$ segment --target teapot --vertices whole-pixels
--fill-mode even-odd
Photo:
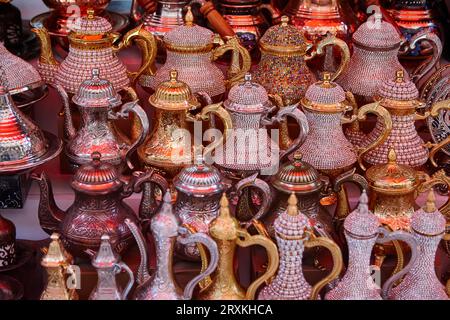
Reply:
[[[102,75],[105,79],[109,80],[117,91],[129,89],[142,72],[152,63],[152,59],[144,59],[143,64],[137,73],[127,71],[125,65],[118,59],[117,52],[122,49],[129,46],[134,39],[145,44],[144,57],[151,57],[156,55],[156,41],[153,35],[140,26],[128,32],[117,46],[113,45],[121,35],[112,32],[112,25],[103,17],[94,15],[94,10],[88,10],[88,17],[80,17],[76,19],[68,36],[70,45],[68,56],[60,63],[53,57],[49,33],[44,27],[31,29],[38,35],[41,42],[41,54],[38,64],[38,70],[44,80],[50,84],[59,84],[71,95],[76,94],[78,88],[83,81],[91,77],[92,68],[99,68]]]
[[[245,229],[241,228],[238,221],[230,215],[229,203],[225,194],[223,194],[220,203],[219,215],[210,223],[209,233],[216,242],[218,247],[219,255],[219,260],[217,268],[210,280],[202,289],[197,298],[203,300],[252,300],[255,298],[256,290],[267,280],[274,276],[279,264],[279,258],[276,245],[268,238],[262,235],[250,235]],[[254,245],[260,245],[266,249],[268,256],[268,266],[266,272],[252,282],[246,290],[243,289],[236,279],[234,272],[234,259],[236,246],[244,247],[248,247]]]
[[[411,218],[411,231],[418,244],[418,249],[420,254],[411,269],[399,284],[393,288],[385,286],[383,288],[383,295],[385,298],[399,300],[448,300],[449,298],[443,285],[436,276],[435,265],[435,261],[436,251],[440,241],[444,236],[446,225],[446,218],[436,209],[434,191],[430,190],[428,196],[427,201],[425,206],[414,213]]]
[[[122,201],[136,192],[140,192],[143,183],[155,183],[163,190],[167,189],[167,184],[163,182],[163,178],[156,174],[153,170],[145,172],[134,172],[132,177],[128,181],[121,177],[115,167],[106,161],[102,161],[100,152],[93,152],[92,161],[79,167],[71,181],[71,186],[75,193],[75,201],[65,212],[58,208],[54,199],[51,184],[46,173],[42,171],[40,175],[33,174],[31,178],[38,182],[40,189],[40,199],[38,213],[40,223],[43,230],[50,234],[56,231],[60,232],[65,245],[68,251],[77,256],[86,256],[85,251],[89,249],[97,250],[101,243],[101,237],[105,234],[109,235],[114,248],[119,254],[125,250],[132,241],[132,235],[124,223],[125,218],[136,222],[137,217],[133,210]]]
[[[293,193],[289,196],[287,209],[276,218],[274,224],[275,237],[277,242],[280,256],[280,265],[277,274],[261,291],[258,296],[258,300],[315,300],[323,287],[338,277],[342,269],[343,265],[341,252],[336,243],[329,239],[324,237],[317,237],[313,235],[308,219],[305,215],[298,211],[296,195]],[[324,247],[332,253],[333,265],[332,271],[325,278],[321,280],[312,287],[305,280],[302,269],[302,261],[304,249],[313,247]]]
[[[251,64],[251,59],[247,50],[241,46],[236,36],[227,38],[225,44],[219,36],[214,36],[213,32],[194,23],[194,19],[189,6],[185,18],[185,24],[175,28],[165,34],[163,42],[167,53],[167,58],[163,66],[155,71],[153,67],[147,68],[139,80],[140,85],[150,91],[156,91],[159,85],[163,82],[167,80],[167,74],[174,69],[178,71],[179,79],[188,84],[191,89],[194,93],[203,92],[207,93],[212,98],[217,100],[226,90],[226,88],[243,79],[245,73],[249,71]],[[213,62],[227,52],[231,52],[231,61],[226,81],[223,73]]]
[[[417,261],[418,253],[417,244],[413,237],[407,232],[401,231],[390,232],[380,226],[380,223],[377,217],[369,211],[367,194],[364,191],[359,200],[359,207],[347,216],[344,223],[344,230],[349,253],[349,260],[347,269],[345,274],[332,290],[325,295],[325,300],[382,300],[379,287],[373,281],[371,277],[370,264],[370,258],[375,243],[386,243],[393,240],[397,241],[400,240],[408,244],[411,248],[411,257],[409,263],[400,271],[386,280],[385,285],[390,286],[400,279],[411,270],[413,264]]]
[[[48,248],[43,249],[44,255],[41,261],[41,265],[46,269],[47,277],[47,283],[40,297],[40,300],[78,300],[78,294],[74,288],[68,288],[68,273],[76,280],[76,275],[75,270],[72,266],[73,262],[73,258],[65,249],[60,239],[59,234],[55,233],[50,236],[51,241]]]
[[[342,56],[340,65],[332,77],[332,81],[339,76],[347,66],[350,55],[349,49],[345,42],[330,35],[326,37],[318,43],[313,50],[313,44],[308,42],[305,38],[304,34],[292,25],[288,24],[289,19],[286,15],[281,18],[281,24],[269,28],[259,41],[259,46],[261,53],[261,60],[254,71],[253,76],[254,81],[260,84],[266,89],[269,94],[277,94],[282,98],[284,105],[292,105],[298,102],[304,95],[309,85],[315,81],[315,77],[308,68],[306,62],[314,57],[323,53],[324,48],[330,45],[337,46],[340,51]]]
[[[109,235],[106,234],[101,237],[101,243],[98,251],[92,258],[92,264],[97,270],[98,280],[96,285],[89,297],[89,300],[126,300],[127,297],[134,283],[134,275],[132,271],[125,263],[121,262],[119,257],[112,247]],[[119,289],[116,283],[116,275],[124,270],[128,273],[129,280],[123,292]]]
[[[164,196],[164,201],[159,212],[151,219],[151,229],[154,239],[156,251],[156,270],[152,277],[148,274],[148,264],[147,247],[144,236],[136,224],[128,219],[125,222],[133,234],[138,245],[141,256],[141,260],[138,271],[137,280],[138,285],[134,293],[134,299],[139,300],[191,300],[195,286],[201,281],[211,274],[217,267],[218,258],[217,245],[210,237],[203,233],[189,233],[189,227],[183,227],[180,223],[179,219],[174,215],[171,200],[170,190]],[[207,248],[209,252],[210,260],[202,273],[193,278],[182,291],[174,279],[173,268],[173,257],[176,240],[185,246],[194,243],[201,244]]]
[[[125,167],[125,163],[132,169],[133,167],[129,159],[132,153],[137,150],[138,146],[142,144],[149,130],[149,121],[145,112],[138,104],[138,101],[130,102],[122,105],[121,98],[109,80],[100,79],[99,69],[92,69],[92,77],[88,80],[83,81],[80,86],[77,93],[72,98],[72,102],[78,106],[81,116],[81,124],[78,130],[75,129],[72,119],[72,113],[68,96],[64,89],[61,85],[57,84],[56,87],[63,98],[64,104],[64,131],[67,139],[65,152],[71,164],[75,168],[90,161],[92,152],[101,152],[103,161],[107,161],[119,167]],[[136,115],[140,123],[140,136],[132,143],[125,141],[123,134],[119,134],[112,120],[120,118],[128,117],[130,111]],[[121,105],[119,112],[113,110]]]

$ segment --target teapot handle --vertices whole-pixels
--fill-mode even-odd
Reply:
[[[433,56],[429,59],[427,59],[423,62],[414,70],[412,74],[411,79],[414,83],[418,84],[419,82],[433,67],[438,66],[439,60],[441,56],[443,48],[441,41],[437,35],[426,30],[424,30],[414,35],[410,41],[408,48],[410,50],[414,50],[417,44],[422,41],[426,41],[430,43],[433,47]]]
[[[438,166],[434,158],[437,152],[439,152],[439,151],[450,143],[450,136],[447,137],[447,138],[437,144],[431,144],[429,143],[425,145],[429,146],[433,148],[430,150],[429,158],[432,165],[436,167]],[[430,113],[431,118],[432,117],[437,117],[439,114],[441,110],[449,110],[450,113],[450,100],[444,100],[439,102],[438,102],[432,106]]]
[[[228,72],[228,79],[226,82],[227,87],[231,87],[237,83],[243,80],[246,73],[248,73],[251,67],[251,57],[247,49],[241,45],[238,36],[234,36],[228,38],[225,44],[222,44],[213,51],[212,56],[212,60],[214,61],[225,54],[226,52],[231,51],[232,53],[231,63]]]
[[[306,61],[310,60],[316,56],[324,54],[324,48],[330,45],[336,46],[340,49],[341,53],[341,59],[340,64],[335,73],[331,76],[331,81],[335,81],[336,77],[337,79],[347,67],[350,60],[350,51],[348,45],[342,40],[337,38],[333,35],[329,34],[318,43],[316,49],[311,52],[311,54],[305,56]]]
[[[402,231],[398,231],[390,232],[384,228],[380,226],[379,233],[384,237],[378,237],[377,243],[384,243],[397,240],[403,241],[409,245],[411,249],[411,257],[408,263],[402,270],[397,273],[393,275],[388,279],[387,279],[382,288],[382,295],[383,299],[388,299],[391,290],[394,284],[410,271],[415,263],[418,256],[418,245],[412,234]]]
[[[235,186],[238,196],[242,195],[244,189],[249,187],[253,187],[259,189],[262,193],[262,203],[258,211],[252,218],[252,220],[259,220],[265,216],[269,209],[272,201],[272,194],[269,185],[264,181],[258,178],[257,179],[258,173],[252,175],[239,181]],[[236,213],[235,216],[239,216]],[[247,223],[251,223],[250,221]]]
[[[377,102],[365,105],[358,110],[357,121],[365,121],[367,113],[372,113],[384,119],[384,128],[382,133],[370,144],[364,147],[358,149],[358,162],[362,170],[367,170],[363,163],[363,156],[368,152],[374,149],[386,141],[390,134],[392,130],[392,119],[390,113],[383,107]]]
[[[132,271],[128,266],[128,265],[123,262],[120,262],[115,265],[116,269],[116,273],[120,273],[124,269],[127,273],[129,277],[129,280],[126,286],[121,295],[121,300],[126,300],[133,286],[134,282],[134,275]]]
[[[243,229],[238,229],[238,237],[236,241],[237,245],[244,247],[248,247],[254,245],[259,245],[265,248],[267,252],[268,258],[268,266],[265,273],[251,283],[247,289],[246,294],[246,300],[254,300],[257,289],[264,283],[270,279],[274,276],[278,268],[279,264],[279,257],[277,247],[273,241],[266,237],[261,235],[250,235],[247,231]]]
[[[114,47],[114,51],[118,51],[122,49],[130,46],[133,40],[137,40],[141,42],[140,48],[145,48],[147,54],[143,54],[142,63],[140,69],[136,72],[128,72],[128,75],[132,84],[133,85],[140,76],[147,70],[151,68],[154,64],[157,53],[157,43],[156,39],[153,34],[143,28],[142,24],[126,33],[119,45]],[[145,43],[145,45],[142,44]]]
[[[235,33],[234,31],[227,21],[216,9],[214,5],[213,1],[203,0],[191,0],[190,5],[197,3],[201,5],[199,10],[202,15],[206,18],[211,25],[213,30],[220,34],[221,37],[234,37]]]
[[[310,300],[316,300],[320,292],[325,285],[329,283],[335,279],[339,276],[341,272],[343,267],[343,263],[341,251],[336,243],[330,239],[325,237],[317,237],[312,233],[310,233],[310,237],[305,243],[305,247],[309,248],[321,246],[326,248],[331,252],[333,261],[333,267],[331,271],[328,275],[313,286],[311,293]]]
[[[210,259],[208,267],[198,275],[191,280],[186,286],[184,290],[183,298],[186,300],[191,300],[192,298],[193,292],[197,284],[198,284],[203,280],[208,277],[213,273],[217,266],[219,257],[218,248],[216,242],[207,235],[203,233],[190,233],[186,227],[180,227],[178,232],[181,236],[178,238],[178,242],[184,245],[193,243],[197,243],[202,245],[207,248],[210,253]]]
[[[435,173],[430,177],[425,176],[425,180],[421,183],[417,189],[418,194],[419,193],[423,193],[437,185],[442,184],[447,185],[450,189],[450,177],[447,176],[444,169],[441,169]],[[439,210],[443,215],[447,217],[450,216],[450,199],[448,196],[446,203],[439,208]]]

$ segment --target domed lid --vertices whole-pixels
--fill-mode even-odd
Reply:
[[[207,51],[211,50],[213,46],[214,33],[208,29],[194,24],[194,18],[189,5],[185,18],[185,24],[174,28],[165,34],[164,39],[165,47],[170,51],[178,51],[176,50],[186,51],[195,50],[195,51],[203,49]]]
[[[8,51],[4,45],[0,41],[0,68],[5,74],[6,79],[8,84],[8,90],[12,95],[40,86],[44,84],[42,79],[38,72],[32,65],[18,57]]]
[[[252,78],[250,74],[246,74],[244,78],[244,82],[237,84],[230,89],[227,100],[224,102],[224,106],[228,109],[232,111],[240,112],[245,113],[254,113],[266,111],[268,107],[269,102],[269,98],[267,92],[264,87],[259,84],[255,82],[252,82]]]
[[[92,265],[96,268],[110,268],[114,267],[114,265],[120,261],[118,254],[114,251],[111,245],[110,238],[107,234],[101,236],[101,243],[98,251],[95,255],[92,260]]]
[[[276,219],[274,223],[274,228],[276,235],[286,240],[301,240],[305,235],[305,231],[310,228],[309,220],[303,213],[299,212],[297,205],[298,201],[294,193],[292,193],[288,200],[288,206],[285,212],[281,213]]]
[[[208,195],[215,194],[219,192],[223,192],[222,176],[216,168],[205,164],[203,161],[201,147],[198,153],[196,147],[194,153],[197,153],[196,164],[184,167],[180,172],[173,180],[174,187],[180,192],[191,195]]]
[[[411,218],[411,228],[416,232],[422,235],[429,236],[436,236],[440,235],[444,233],[446,228],[446,219],[439,211],[436,207],[434,191],[431,189],[429,192],[425,206],[414,213]]]
[[[44,156],[49,147],[46,139],[42,131],[24,114],[17,108],[8,91],[8,82],[7,77],[3,69],[0,69],[0,166],[20,166],[34,161]]]
[[[355,32],[353,35],[353,41],[356,46],[362,46],[370,50],[371,48],[376,49],[393,49],[399,47],[401,40],[400,36],[397,31],[393,25],[387,22],[382,20],[382,14],[376,13],[369,17],[366,22],[361,25]]]
[[[238,220],[230,215],[229,202],[224,192],[220,201],[220,207],[218,216],[213,220],[210,224],[209,232],[212,237],[217,240],[235,240],[237,237],[237,233],[240,228]]]
[[[175,70],[171,70],[170,75],[170,80],[160,83],[156,89],[154,94],[150,96],[149,101],[153,106],[161,109],[170,110],[185,110],[194,109],[200,106],[199,102],[197,100],[193,94],[189,86],[184,82],[178,80],[178,72]]]
[[[396,73],[396,78],[393,80],[388,80],[383,82],[380,86],[376,100],[381,100],[382,106],[393,107],[417,107],[421,105],[421,102],[418,101],[419,97],[419,92],[415,84],[411,81],[405,79],[404,70],[398,70]]]
[[[72,263],[73,259],[71,255],[67,252],[63,246],[62,242],[61,242],[59,234],[53,233],[51,236],[51,241],[47,250],[41,261],[41,265],[45,267],[53,267],[66,266]]]
[[[71,184],[74,189],[81,192],[93,194],[106,194],[117,190],[122,187],[123,183],[120,179],[116,168],[110,163],[105,161],[101,161],[101,155],[98,151],[91,154],[92,160],[91,162],[83,165],[76,171]]]
[[[281,24],[273,26],[266,31],[259,41],[259,45],[262,51],[270,53],[284,55],[295,54],[304,55],[311,45],[307,43],[306,39],[301,31],[296,27],[289,24],[289,18],[286,16],[281,16]]]
[[[284,192],[304,194],[315,192],[321,189],[323,185],[323,183],[317,170],[307,162],[303,161],[301,152],[298,151],[294,154],[292,162],[282,165],[277,174],[272,179],[273,186],[278,190]]]
[[[416,176],[417,174],[415,170],[409,166],[403,165],[397,163],[397,157],[394,149],[392,147],[388,153],[388,162],[385,164],[377,165],[373,166],[367,170],[366,175],[369,182],[374,189],[379,191],[400,192],[410,191],[416,187],[417,180]]]
[[[112,25],[108,20],[103,17],[99,16],[95,16],[94,10],[90,9],[87,12],[87,16],[83,16],[76,18],[72,26],[72,30],[78,35],[104,35],[110,33],[112,30]]]
[[[113,108],[121,105],[121,98],[114,88],[111,82],[104,79],[100,79],[99,69],[95,68],[92,71],[92,78],[87,80],[83,81],[79,87],[77,94],[73,96],[72,101],[76,104],[80,106],[89,107],[95,107],[104,108],[109,107]]]
[[[303,106],[313,110],[325,112],[340,112],[346,109],[347,105],[345,104],[346,98],[345,90],[335,82],[331,82],[331,73],[327,72],[323,72],[323,80],[315,83],[309,86],[302,101]]]
[[[357,237],[369,237],[371,238],[377,235],[379,226],[380,224],[378,219],[373,213],[369,211],[368,206],[368,198],[365,190],[361,195],[359,200],[359,204],[357,208],[347,216],[344,222],[344,227],[345,231],[349,233],[350,236]]]

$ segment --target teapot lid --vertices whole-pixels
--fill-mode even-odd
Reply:
[[[9,92],[14,95],[15,94],[44,84],[42,79],[39,73],[32,65],[8,51],[2,42],[0,42],[0,68],[5,74],[7,80]]]
[[[187,110],[194,109],[200,106],[199,102],[197,100],[193,94],[190,88],[185,82],[178,80],[178,72],[175,70],[170,70],[170,80],[160,83],[153,94],[150,96],[149,101],[154,107],[167,110]]]
[[[331,72],[323,72],[323,79],[309,86],[302,101],[303,106],[313,110],[324,112],[340,112],[346,110],[347,106],[345,103],[346,99],[346,94],[342,87],[336,83],[331,81]]]
[[[308,194],[322,189],[323,183],[317,170],[308,163],[302,160],[302,155],[300,151],[296,151],[293,156],[293,161],[282,165],[277,174],[272,179],[273,186],[279,191],[300,194]]]
[[[82,82],[79,87],[78,92],[73,96],[72,101],[79,106],[92,107],[105,108],[109,107],[113,108],[121,105],[121,97],[116,91],[113,86],[111,82],[105,79],[100,79],[100,73],[99,69],[95,68],[91,70],[92,77]]]
[[[72,263],[73,259],[71,255],[66,251],[60,239],[60,235],[58,233],[54,233],[50,236],[51,241],[47,250],[41,261],[41,265],[45,267],[56,267],[68,265]]]
[[[397,156],[394,149],[390,147],[388,154],[388,159],[387,163],[373,166],[368,169],[366,173],[366,176],[369,182],[374,189],[382,191],[399,192],[403,192],[411,190],[416,187],[417,178],[417,172],[411,167],[397,163]]]
[[[288,197],[288,205],[286,211],[282,212],[276,219],[274,223],[274,228],[276,235],[286,240],[302,240],[305,236],[305,231],[310,228],[309,220],[303,213],[299,212],[297,205],[298,201],[294,192]]]
[[[112,248],[109,235],[101,235],[101,243],[98,251],[93,258],[92,263],[93,266],[98,269],[101,268],[110,268],[114,267],[116,263],[120,260],[118,255]]]
[[[368,197],[364,189],[359,199],[359,204],[357,208],[347,216],[344,222],[344,228],[351,236],[362,237],[369,237],[371,238],[377,235],[380,223],[377,217],[373,213],[369,211],[368,204]]]
[[[48,142],[43,133],[37,125],[17,108],[8,90],[9,83],[6,74],[3,69],[0,69],[0,160],[0,166],[23,165],[34,161],[44,156],[49,147]]]
[[[191,195],[208,195],[215,194],[219,192],[223,192],[224,187],[222,183],[222,177],[217,169],[204,163],[201,148],[199,152],[197,152],[197,148],[194,148],[194,153],[196,153],[196,163],[192,165],[184,167],[180,172],[173,180],[174,187],[180,192]]]
[[[84,164],[76,171],[71,184],[74,189],[81,192],[93,194],[107,194],[117,190],[123,186],[123,182],[120,179],[116,168],[110,163],[106,161],[101,161],[101,156],[100,152],[93,152],[91,156],[92,161],[86,164]]]
[[[370,50],[371,48],[376,49],[394,49],[400,46],[401,39],[399,34],[393,25],[387,22],[382,20],[382,15],[379,13],[375,13],[367,19],[367,21],[360,26],[355,32],[352,37],[353,41],[356,46],[362,46]]]
[[[238,112],[249,113],[254,113],[263,112],[268,109],[269,99],[268,94],[265,88],[256,82],[252,82],[252,77],[249,73],[244,76],[244,82],[234,85],[229,91],[227,100],[224,102],[224,106],[229,110]]]
[[[204,47],[206,53],[211,50],[213,46],[214,33],[208,29],[195,24],[193,14],[189,5],[185,17],[185,24],[172,29],[164,35],[164,39],[165,47],[170,51],[175,51],[179,50],[184,51],[195,49],[196,52]]]
[[[426,204],[424,206],[413,213],[410,225],[413,230],[421,235],[430,236],[438,236],[444,233],[446,228],[446,220],[442,213],[437,209],[435,202],[435,195],[433,189],[430,189],[428,195]]]
[[[274,54],[285,55],[295,54],[304,55],[311,46],[307,41],[303,33],[296,27],[288,23],[290,19],[286,16],[282,16],[280,24],[270,27],[260,39],[259,44],[261,51]]]
[[[418,101],[419,97],[419,92],[415,84],[411,81],[409,79],[405,79],[405,70],[398,70],[396,73],[396,79],[384,81],[380,86],[376,100],[381,100],[382,106],[393,107],[416,107],[422,104]]]
[[[167,238],[176,237],[178,234],[178,230],[180,226],[180,221],[177,215],[175,215],[173,211],[173,207],[171,201],[171,195],[170,190],[167,190],[163,198],[163,202],[159,211],[152,217],[150,226],[151,230],[156,242],[161,241],[161,238]]]
[[[112,31],[112,26],[110,22],[106,18],[99,16],[95,16],[95,13],[93,9],[87,9],[87,16],[82,16],[77,18],[72,25],[72,30],[76,33],[80,35],[101,35],[109,33]]]
[[[229,207],[229,202],[227,197],[224,192],[220,201],[220,207],[218,215],[215,219],[211,221],[209,229],[209,233],[213,238],[218,240],[229,241],[236,240],[238,236],[238,230],[241,228],[237,219],[231,215]]]

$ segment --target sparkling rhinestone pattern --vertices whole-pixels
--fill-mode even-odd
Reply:
[[[76,19],[72,26],[72,30],[78,34],[89,35],[95,35],[104,34],[108,33],[112,31],[112,26],[108,20],[103,17],[99,16],[89,17],[91,16],[84,16]]]

